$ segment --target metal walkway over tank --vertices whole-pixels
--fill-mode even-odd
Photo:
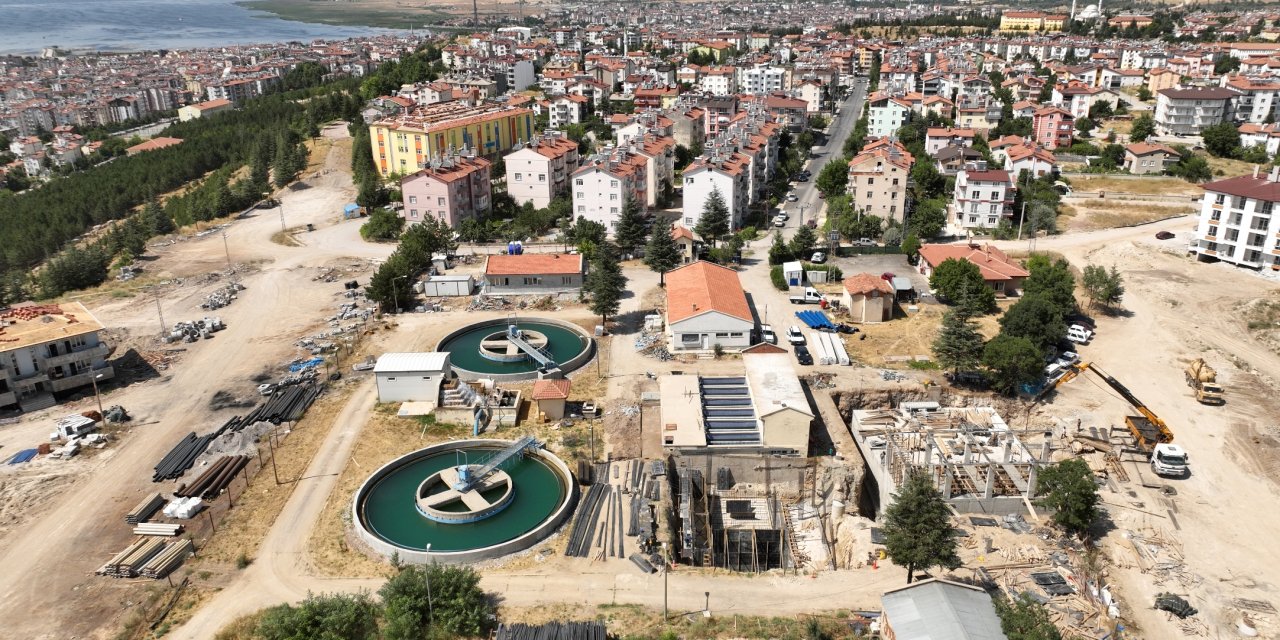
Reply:
[[[462,465],[459,469],[459,482],[452,487],[459,492],[465,492],[470,490],[504,464],[517,457],[522,457],[527,451],[540,449],[543,444],[531,436],[524,436],[504,449],[492,455],[478,469],[472,470],[471,465]]]
[[[510,324],[505,335],[510,342],[538,363],[540,369],[555,369],[558,365],[545,348],[538,348],[529,343],[524,337],[522,331],[514,324]]]

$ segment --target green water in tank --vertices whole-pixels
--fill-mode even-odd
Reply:
[[[481,374],[509,374],[533,372],[537,370],[536,362],[528,359],[516,362],[506,363],[489,360],[480,355],[479,346],[483,339],[495,333],[506,331],[505,323],[474,328],[440,344],[439,350],[449,352],[451,366]],[[520,329],[539,332],[545,335],[548,341],[548,350],[557,363],[565,363],[583,352],[588,346],[587,338],[575,332],[557,325],[535,322],[521,321],[516,323]]]

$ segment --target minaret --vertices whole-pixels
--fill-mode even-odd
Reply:
[[[1076,13],[1076,0],[1072,0],[1069,21],[1074,22]]]

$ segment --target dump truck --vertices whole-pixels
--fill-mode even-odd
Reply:
[[[1225,401],[1222,388],[1216,381],[1216,371],[1200,357],[1189,363],[1185,371],[1186,382],[1193,390],[1198,401],[1203,404],[1222,405]]]

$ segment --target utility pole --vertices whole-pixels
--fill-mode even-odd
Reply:
[[[280,217],[282,232],[286,232],[285,220],[285,216],[283,204],[282,199],[279,203]]]
[[[161,305],[159,298],[158,293],[156,293],[155,298],[156,307],[158,313],[162,331],[161,332],[162,337],[167,334],[167,326],[163,317]]]
[[[234,274],[234,270],[231,259],[229,253],[229,246],[228,241],[227,234],[224,229],[221,234],[224,241],[224,251],[225,251],[228,269],[229,274]]]

